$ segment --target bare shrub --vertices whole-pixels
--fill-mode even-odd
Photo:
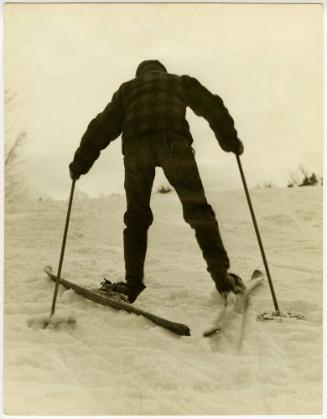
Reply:
[[[323,182],[323,178],[321,176],[320,181],[317,176],[314,172],[310,172],[309,170],[305,168],[303,164],[302,165],[301,164],[296,172],[289,172],[289,180],[287,186],[290,187],[295,187],[312,186],[316,185],[320,183],[322,186]]]
[[[166,185],[161,185],[157,190],[158,193],[165,194],[172,192],[173,189],[169,186],[168,185],[164,186]]]
[[[18,199],[24,195],[26,191],[26,188],[24,180],[23,167],[23,160],[21,156],[21,150],[25,142],[27,137],[25,132],[21,132],[17,137],[12,145],[9,149],[5,157],[4,165],[5,173],[5,199],[9,202],[11,202]]]

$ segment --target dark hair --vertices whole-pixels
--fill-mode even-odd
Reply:
[[[145,72],[150,71],[155,69],[159,70],[159,69],[165,72],[167,72],[167,71],[165,67],[160,61],[156,60],[144,60],[146,61],[142,61],[138,66],[136,72],[136,76],[138,76]]]

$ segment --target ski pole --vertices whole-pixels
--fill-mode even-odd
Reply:
[[[273,285],[272,279],[269,270],[268,264],[265,253],[259,230],[255,215],[251,201],[244,173],[239,155],[236,155],[236,157],[241,177],[244,189],[248,204],[255,230],[262,257],[267,277],[276,313],[279,317],[280,312],[276,296]]]
[[[52,317],[55,312],[56,303],[59,285],[60,283],[60,278],[64,255],[66,243],[68,229],[69,223],[72,204],[76,180],[74,179],[72,182],[69,200],[67,213],[66,217],[64,233],[62,243],[57,274],[56,278],[56,282],[54,292],[51,309],[49,320]]]

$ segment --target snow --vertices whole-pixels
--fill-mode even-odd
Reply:
[[[256,321],[256,315],[274,309],[267,282],[255,290],[251,300],[241,348],[237,348],[241,319],[237,314],[223,335],[203,339],[202,333],[211,324],[222,304],[214,289],[191,229],[183,222],[181,207],[174,192],[167,194],[153,193],[152,204],[155,220],[149,234],[149,246],[146,264],[146,288],[134,305],[174,321],[186,323],[191,329],[191,337],[180,337],[155,325],[144,318],[98,305],[60,287],[56,311],[57,318],[75,317],[78,325],[57,330],[28,327],[28,322],[49,315],[54,287],[41,269],[48,263],[57,268],[67,206],[66,201],[40,201],[6,205],[5,220],[4,343],[4,412],[11,415],[195,415],[322,414],[322,187],[290,188],[255,188],[251,194],[281,310],[305,315],[306,320]],[[106,198],[74,200],[62,276],[83,285],[96,286],[105,274],[113,280],[123,280],[122,219],[126,199],[118,194]],[[229,252],[233,271],[247,279],[254,268],[264,269],[243,190],[228,192],[208,192],[207,196],[217,215],[225,245]]]

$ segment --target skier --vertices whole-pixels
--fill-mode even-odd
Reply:
[[[196,238],[207,265],[207,269],[211,276],[219,293],[226,298],[229,292],[240,293],[244,288],[242,280],[236,275],[228,272],[230,265],[229,259],[223,244],[215,214],[211,206],[207,202],[191,145],[193,141],[185,115],[187,106],[191,108],[196,115],[204,117],[208,122],[223,150],[241,155],[244,150],[242,142],[238,139],[233,120],[220,97],[212,94],[195,79],[186,75],[180,76],[168,73],[164,65],[157,60],[147,60],[140,63],[137,69],[135,78],[122,84],[104,110],[91,121],[69,166],[71,179],[76,180],[82,175],[87,173],[104,148],[122,134],[122,152],[124,156],[125,176],[124,186],[126,191],[127,209],[124,215],[125,228],[123,234],[124,242],[125,276],[126,281],[107,285],[111,290],[126,295],[130,302],[134,302],[137,297],[145,288],[143,281],[148,229],[153,221],[153,215],[149,204],[156,166],[161,167],[170,184],[174,187],[183,207],[183,217],[195,232]]]

